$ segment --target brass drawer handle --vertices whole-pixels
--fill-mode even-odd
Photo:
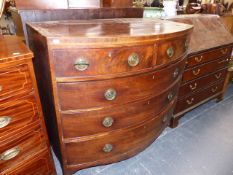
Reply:
[[[176,78],[179,74],[179,68],[176,68],[173,74],[173,77]]]
[[[111,101],[115,99],[117,95],[117,93],[115,89],[109,89],[107,90],[106,90],[104,95],[106,100]]]
[[[105,144],[104,148],[103,146],[103,151],[106,153],[108,153],[112,151],[113,150],[113,146],[110,144]]]
[[[9,125],[12,119],[12,118],[7,116],[4,116],[0,117],[0,128],[3,128]]]
[[[189,86],[191,90],[195,90],[197,87],[197,83],[194,83],[194,85],[190,84]]]
[[[220,64],[230,61],[227,59],[221,61],[219,61],[218,64]]]
[[[215,78],[218,79],[220,79],[222,75],[222,73],[217,74],[219,75],[215,74]]]
[[[74,64],[75,68],[79,71],[85,71],[89,66],[89,61],[85,58],[80,58],[76,59],[76,60]]]
[[[0,160],[1,160],[5,161],[10,160],[16,157],[20,152],[20,148],[18,147],[14,147],[16,148],[13,148],[4,152],[5,153],[0,154]]]
[[[186,100],[187,104],[189,105],[193,104],[194,100],[194,98],[191,98],[191,100]]]
[[[172,58],[174,55],[174,51],[173,47],[169,47],[167,50],[167,54],[169,58]]]
[[[128,57],[128,62],[129,66],[134,67],[138,65],[140,61],[139,58],[138,54],[134,53],[132,54]]]
[[[1,84],[0,87],[0,93],[3,89],[3,86]]]
[[[200,59],[199,57],[195,57],[195,61],[199,63],[200,62],[203,60],[203,56],[200,56]]]
[[[172,101],[174,96],[172,92],[171,91],[168,95],[168,97],[167,97],[169,101]]]
[[[111,117],[108,117],[104,118],[104,119],[102,123],[103,126],[107,128],[111,127],[113,125],[114,121],[115,120]]]
[[[221,52],[224,56],[228,51],[227,47],[226,49],[222,49]]]
[[[218,89],[218,87],[214,87],[216,88],[212,88],[211,90],[214,94]]]
[[[197,70],[193,70],[193,75],[197,76],[200,72],[202,70],[199,69]]]

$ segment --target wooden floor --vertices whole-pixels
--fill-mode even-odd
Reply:
[[[86,169],[78,172],[74,175],[233,175],[233,85],[230,85],[225,98],[222,102],[218,103],[211,101],[186,114],[179,126],[175,129],[167,128],[163,133],[153,144],[140,154],[128,160],[106,166],[102,166]],[[55,161],[58,175],[62,175],[58,160]]]

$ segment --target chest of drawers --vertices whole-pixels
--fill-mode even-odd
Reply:
[[[56,174],[55,171],[51,154],[42,112],[33,69],[32,60],[33,55],[17,37],[9,36],[11,37],[4,37],[0,39],[0,175],[19,174],[31,174],[29,175],[40,174],[49,175]]]
[[[29,42],[36,58],[35,63],[37,78],[41,92],[41,96],[46,117],[49,121],[50,135],[56,153],[62,164],[64,174],[70,174],[83,168],[116,162],[131,157],[144,149],[155,140],[169,123],[177,97],[177,92],[186,60],[186,55],[192,26],[165,21],[136,19],[109,19],[111,20],[67,21],[32,23],[28,24]]]
[[[231,55],[233,43],[233,38],[229,32],[225,28],[219,17],[215,15],[185,15],[172,19],[173,21],[182,22],[194,25],[194,31],[191,36],[190,49],[187,60],[182,80],[181,86],[179,90],[178,101],[174,111],[174,115],[171,121],[171,126],[175,128],[178,124],[178,121],[185,113],[206,102],[212,99],[216,98],[220,101],[223,97],[223,96],[227,79],[227,70]]]

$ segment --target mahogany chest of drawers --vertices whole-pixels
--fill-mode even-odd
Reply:
[[[155,140],[169,123],[176,101],[177,92],[186,60],[186,55],[192,26],[167,21],[138,19],[110,19],[108,20],[73,21],[63,21],[32,23],[27,25],[30,46],[35,54],[35,68],[44,110],[46,117],[49,121],[50,135],[55,151],[62,165],[64,174],[70,174],[83,168],[119,161],[131,157],[144,149]]]
[[[172,21],[182,22],[194,25],[194,30],[191,36],[190,47],[184,73],[183,76],[181,86],[179,90],[178,101],[174,111],[174,115],[171,121],[171,126],[175,128],[178,124],[178,121],[185,113],[206,102],[212,99],[217,98],[219,101],[223,98],[225,87],[227,84],[227,72],[229,61],[230,61],[233,44],[233,37],[226,29],[218,16],[214,15],[185,15],[172,19]]]
[[[9,175],[22,174],[33,175],[38,174],[49,175],[56,174],[55,171],[51,154],[42,112],[32,63],[33,54],[29,51],[19,38],[11,36],[0,38],[0,175]]]

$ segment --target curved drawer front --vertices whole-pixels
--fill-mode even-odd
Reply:
[[[43,136],[40,131],[41,130],[33,130],[33,131],[13,140],[7,142],[1,143],[0,144],[0,172],[3,172],[15,166],[22,160],[24,160],[31,157],[44,148],[46,148],[46,143],[42,142],[42,140],[44,140]]]
[[[56,76],[59,77],[72,77],[100,75],[120,73],[140,70],[150,68],[155,64],[156,58],[154,58],[154,45],[143,45],[141,46],[128,47],[114,48],[88,49],[78,49],[54,50],[53,53],[54,61]]]
[[[85,166],[85,164],[94,165],[104,163],[109,163],[113,160],[121,160],[131,156],[139,152],[149,145],[153,141],[155,140],[162,131],[167,125],[171,117],[173,109],[170,109],[170,111],[163,112],[158,116],[142,124],[132,128],[128,128],[128,129],[115,132],[108,133],[87,141],[72,142],[66,143],[65,148],[66,146],[67,165],[76,165],[81,164]],[[164,118],[167,118],[167,122],[163,122]]]
[[[16,94],[21,93],[24,91],[31,91],[32,87],[32,84],[28,68],[29,67],[25,64],[26,65],[14,66],[16,67],[2,68],[0,71],[0,101],[9,97],[11,97],[15,95]]]
[[[77,114],[62,114],[63,137],[67,138],[71,138],[91,135],[93,134],[97,134],[102,132],[106,132],[124,128],[136,125],[143,122],[152,119],[156,115],[160,113],[165,107],[170,106],[174,104],[174,100],[169,101],[168,97],[171,92],[175,97],[180,84],[177,83],[171,87],[165,92],[159,95],[149,99],[124,105],[118,105],[113,107],[97,110],[75,113]]]
[[[171,61],[173,61],[179,58],[186,52],[188,48],[189,40],[187,37],[183,37],[183,38],[174,39],[162,42],[158,44],[158,56],[157,63],[158,65],[165,64]]]
[[[226,79],[225,78],[227,71],[227,69],[222,69],[222,70],[215,72],[207,76],[199,78],[182,85],[181,86],[179,90],[179,98],[181,98],[185,96],[189,95],[189,94],[199,90],[204,89],[207,85],[207,81],[208,83],[208,85],[213,84],[213,83],[222,79]]]
[[[213,96],[222,91],[224,83],[223,84],[223,80],[221,81],[219,81],[218,84],[215,84],[211,86],[206,89],[199,92],[194,93],[187,97],[177,102],[174,114],[176,114],[192,107],[202,101],[207,99],[212,96]]]
[[[58,91],[58,95],[60,103],[60,109],[64,111],[67,110],[83,109],[99,107],[108,106],[130,102],[146,98],[152,97],[161,93],[175,81],[178,81],[180,76],[183,71],[185,60],[181,61],[165,69],[157,71],[151,73],[143,74],[136,76],[127,77],[108,80],[100,81],[81,82],[69,83],[57,83]]]
[[[37,106],[35,100],[33,96],[31,96],[29,97],[10,102],[6,103],[0,105],[0,138],[5,135],[11,133],[9,132],[14,131],[27,125],[37,120],[38,118],[38,111]]]
[[[187,67],[191,67],[204,63],[217,59],[221,57],[229,57],[231,53],[232,48],[226,47],[227,48],[223,48],[207,52],[193,56],[188,58],[188,60]]]
[[[184,74],[183,75],[183,82],[192,80],[197,78],[208,74],[227,67],[229,60],[226,58],[222,59],[220,59],[213,61],[209,63],[208,63],[195,67],[194,68],[185,70]]]

